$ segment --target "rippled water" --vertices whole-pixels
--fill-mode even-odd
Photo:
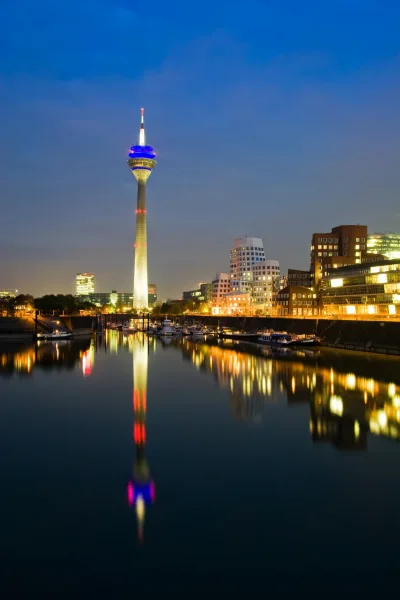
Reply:
[[[340,592],[387,591],[397,580],[399,568],[400,359],[329,351],[285,352],[272,353],[265,347],[222,342],[192,343],[186,340],[167,343],[140,335],[126,337],[111,331],[99,339],[31,345],[9,343],[0,347],[1,574],[0,589],[4,598],[29,597],[35,592],[50,592],[53,598],[105,597],[121,598],[164,593],[194,597],[202,591],[210,597],[252,592],[279,597],[278,592],[298,592],[304,587],[309,594],[321,595],[336,588]]]

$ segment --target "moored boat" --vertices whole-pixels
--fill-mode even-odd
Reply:
[[[40,332],[34,335],[34,339],[38,341],[43,340],[65,340],[70,339],[74,336],[71,332],[55,330],[51,332]]]
[[[258,338],[258,343],[274,346],[279,346],[286,347],[294,344],[293,336],[285,332],[266,332]]]
[[[171,320],[166,318],[163,323],[161,328],[160,335],[166,337],[170,337],[176,335],[176,332]]]
[[[222,339],[229,339],[245,341],[257,341],[259,334],[255,333],[238,330],[234,330],[225,328],[218,332],[218,336]]]

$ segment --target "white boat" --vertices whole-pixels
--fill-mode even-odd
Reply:
[[[176,331],[170,319],[165,319],[162,325],[162,328],[160,334],[161,336],[170,337],[176,335]]]
[[[36,337],[37,340],[59,340],[68,339],[72,338],[72,333],[64,331],[55,330],[52,332],[43,332],[37,333],[35,337]]]

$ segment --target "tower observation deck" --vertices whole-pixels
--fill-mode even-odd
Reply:
[[[141,112],[141,124],[139,134],[139,144],[130,148],[129,157],[127,161],[128,165],[136,179],[138,184],[136,215],[136,237],[134,247],[134,275],[133,306],[139,311],[148,309],[148,271],[147,248],[147,225],[146,202],[146,186],[147,180],[156,164],[156,155],[152,147],[146,145],[145,140],[144,115],[144,110],[142,107]]]

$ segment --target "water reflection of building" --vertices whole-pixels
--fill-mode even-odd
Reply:
[[[91,338],[90,347],[81,354],[82,374],[86,377],[91,375],[94,364],[95,348],[95,344],[94,339]]]
[[[155,501],[155,485],[151,478],[150,472],[145,453],[146,441],[147,384],[148,366],[148,341],[145,335],[138,334],[130,337],[130,344],[133,354],[133,407],[134,413],[133,436],[135,448],[135,457],[133,465],[132,478],[127,487],[129,505],[135,508],[138,531],[138,539],[142,542],[144,526],[146,507]]]
[[[90,360],[90,369],[93,365],[94,347],[89,339],[84,340],[68,341],[61,340],[55,342],[41,341],[29,344],[23,343],[19,344],[5,345],[0,349],[0,376],[12,376],[17,373],[20,376],[31,376],[35,369],[50,370],[60,368],[70,370],[74,369],[78,362],[82,360],[82,370],[85,355],[86,357],[86,366]],[[87,371],[88,366],[84,367]]]
[[[246,420],[261,421],[265,398],[272,400],[273,383],[272,378],[272,363],[257,356],[238,352],[234,349],[224,348],[217,345],[193,344],[189,342],[183,342],[183,351],[187,358],[190,358],[194,365],[201,370],[207,370],[212,372],[219,386],[229,391],[230,395],[232,411],[236,418]]]
[[[330,366],[318,363],[317,354],[304,355],[300,352],[290,352],[278,358],[269,350],[257,348],[245,352],[238,345],[235,349],[225,348],[218,345],[194,344],[185,341],[182,346],[184,354],[198,369],[212,372],[220,386],[230,390],[233,413],[240,418],[260,419],[265,401],[269,402],[279,392],[285,392],[289,405],[304,402],[310,405],[310,429],[313,442],[330,441],[337,449],[365,449],[367,445],[367,433],[400,440],[400,386],[363,375],[335,370]],[[396,372],[397,364],[393,364],[392,371]],[[267,353],[266,357],[261,357],[261,352]],[[365,361],[360,363],[365,371]]]

